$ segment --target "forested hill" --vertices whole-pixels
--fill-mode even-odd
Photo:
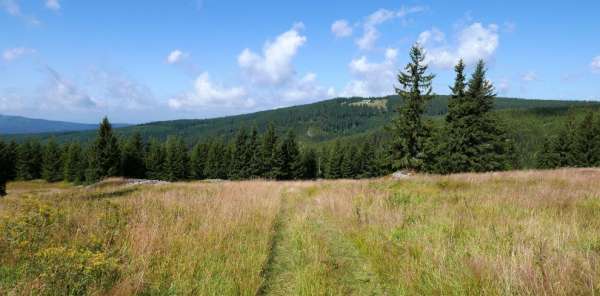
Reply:
[[[93,130],[97,129],[98,124],[87,124],[70,122],[49,120],[30,118],[20,116],[0,115],[0,134],[23,134],[56,133],[72,131],[78,131]],[[125,124],[116,124],[115,127],[123,127],[128,126]]]
[[[362,134],[380,129],[388,123],[395,114],[394,110],[401,103],[401,99],[396,96],[374,98],[338,98],[310,104],[264,111],[248,114],[210,119],[192,119],[155,122],[116,129],[119,135],[129,135],[135,132],[140,132],[145,139],[153,137],[162,140],[166,139],[169,135],[178,135],[190,144],[202,139],[217,137],[231,138],[240,127],[252,128],[257,127],[261,132],[271,121],[279,131],[293,129],[299,137],[300,141],[316,143],[342,137]],[[496,110],[506,110],[501,112],[502,116],[510,119],[519,128],[532,128],[518,124],[523,119],[527,121],[541,119],[548,117],[549,121],[557,115],[565,115],[568,109],[575,106],[586,107],[600,106],[600,104],[581,101],[532,100],[508,98],[496,98]],[[22,135],[8,136],[8,138],[24,139],[33,137],[45,139],[53,135],[59,142],[91,140],[95,135],[95,131],[82,131],[62,133],[48,133],[33,135]],[[448,96],[436,96],[429,105],[426,115],[433,117],[445,114],[447,109]]]

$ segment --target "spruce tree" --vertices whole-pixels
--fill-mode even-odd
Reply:
[[[402,99],[402,105],[397,109],[398,117],[394,119],[390,128],[393,135],[392,151],[394,155],[393,160],[393,164],[396,169],[402,168],[414,170],[418,170],[421,168],[424,156],[424,146],[425,142],[429,136],[430,130],[429,123],[425,122],[422,118],[427,103],[432,97],[432,82],[435,76],[427,73],[428,67],[425,62],[425,54],[422,48],[418,44],[413,46],[410,52],[410,62],[406,65],[404,71],[399,72],[398,79],[400,87],[396,88],[396,92]]]
[[[31,139],[20,144],[17,150],[16,173],[17,179],[22,180],[31,180],[41,178],[42,164],[42,157],[43,151],[41,144],[36,140]]]
[[[278,145],[278,138],[274,127],[272,123],[270,123],[267,128],[267,129],[262,138],[260,149],[260,154],[262,167],[260,173],[261,176],[265,178],[271,179],[275,178],[273,173],[274,161],[275,150]]]
[[[291,129],[286,135],[286,136],[277,148],[275,152],[274,161],[275,159],[274,167],[275,177],[280,180],[288,180],[300,178],[302,174],[301,161],[300,154],[295,134]]]
[[[574,153],[576,165],[580,167],[594,167],[600,160],[600,148],[598,145],[600,142],[600,132],[597,128],[593,112],[588,112],[579,125],[575,133]]]
[[[205,143],[197,143],[194,147],[191,154],[190,163],[190,171],[192,179],[200,180],[205,178],[205,173],[204,173],[209,147],[209,145]]]
[[[95,182],[103,178],[111,176],[116,176],[120,170],[120,157],[121,155],[117,138],[113,133],[111,125],[106,116],[104,117],[99,127],[95,141],[90,149],[89,162],[88,168],[86,174],[86,178],[88,182]]]
[[[146,170],[146,174],[147,178],[155,180],[166,180],[165,168],[165,159],[166,159],[164,146],[156,139],[151,139],[148,144],[146,156],[145,161]]]
[[[69,144],[66,150],[64,160],[63,174],[63,178],[69,182],[77,184],[84,182],[85,178],[86,159],[85,159],[83,151],[80,144],[76,142]]]
[[[11,170],[9,158],[10,151],[9,150],[9,145],[5,144],[1,139],[0,142],[0,168],[2,168],[0,171],[0,197],[5,196],[6,194],[6,184],[9,179],[9,175]]]
[[[7,180],[15,180],[17,176],[17,172],[18,148],[18,144],[13,139],[8,145],[7,143],[6,161],[7,175]]]
[[[250,153],[248,152],[249,146],[248,144],[249,140],[248,135],[245,128],[242,127],[239,131],[235,139],[234,146],[234,152],[232,157],[229,178],[235,180],[245,179],[248,178],[248,173],[249,157]]]
[[[374,144],[370,141],[365,141],[362,146],[359,152],[359,156],[357,157],[359,166],[360,166],[358,172],[358,177],[363,178],[369,178],[377,176],[377,167],[376,163],[375,154]]]
[[[55,140],[52,137],[47,143],[44,148],[42,163],[42,178],[48,182],[55,182],[59,181],[63,179],[62,168],[62,155],[60,147],[57,145]]]
[[[136,132],[129,138],[123,147],[121,158],[121,172],[124,177],[135,178],[144,178],[146,174],[144,146],[142,138],[140,134]]]
[[[247,154],[248,162],[247,173],[249,178],[257,178],[262,176],[262,170],[264,166],[262,162],[262,153],[260,145],[260,141],[257,129],[254,127],[251,132],[248,142],[247,149]]]
[[[314,149],[309,149],[305,150],[302,154],[301,160],[302,166],[301,164],[302,170],[302,174],[300,177],[301,179],[310,180],[318,178],[318,162],[317,155]]]
[[[343,156],[341,164],[341,176],[344,178],[355,178],[355,169],[356,157],[355,152],[354,145],[347,147],[344,149]]]
[[[332,148],[329,152],[329,156],[328,179],[337,179],[342,177],[342,164],[344,153],[343,149],[339,140],[337,140]]]
[[[165,159],[165,171],[167,180],[172,181],[184,180],[187,179],[189,172],[189,158],[187,148],[184,141],[179,137],[174,136],[170,136],[166,141],[165,150],[166,154]]]

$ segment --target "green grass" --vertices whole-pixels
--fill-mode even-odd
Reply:
[[[600,187],[600,169],[552,170],[445,176],[417,176],[401,181],[382,179],[356,181],[280,182],[255,181],[211,183],[200,182],[159,185],[131,186],[117,180],[92,188],[37,182],[9,183],[9,196],[0,201],[0,293],[4,295],[573,295],[595,295],[600,293]]]

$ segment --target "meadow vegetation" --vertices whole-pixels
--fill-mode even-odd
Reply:
[[[92,187],[74,187],[66,183],[14,182],[8,184],[8,195],[0,200],[0,295],[423,295],[592,295],[600,293],[600,186],[600,169],[562,169],[546,171],[528,171],[440,176],[418,175],[400,181],[385,178],[368,180],[196,182],[149,185],[132,185],[120,179],[111,179]]]

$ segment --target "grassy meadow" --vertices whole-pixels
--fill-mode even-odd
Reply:
[[[240,182],[199,182],[146,185],[130,185],[117,178],[93,187],[74,187],[66,183],[22,182],[8,183],[8,196],[0,200],[0,295],[600,295],[600,169],[565,169],[552,171],[531,171],[443,176],[420,175],[401,180],[388,179],[299,182],[244,181]]]

